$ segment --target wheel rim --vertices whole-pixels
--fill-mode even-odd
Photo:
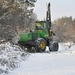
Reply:
[[[43,49],[45,49],[45,43],[42,41],[40,44],[40,48]]]

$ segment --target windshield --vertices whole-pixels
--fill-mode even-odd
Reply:
[[[37,25],[39,26],[36,26],[36,30],[42,30],[43,29],[41,25]]]

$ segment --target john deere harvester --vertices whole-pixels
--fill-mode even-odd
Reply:
[[[47,7],[46,20],[47,21],[36,21],[35,26],[35,27],[34,31],[29,30],[31,31],[29,32],[20,34],[20,38],[18,42],[20,45],[26,47],[29,51],[33,51],[31,50],[34,49],[34,51],[39,52],[44,52],[46,48],[47,45],[49,47],[49,51],[58,51],[58,42],[54,41],[53,42],[53,37],[52,36],[56,34],[51,30],[51,18],[50,7],[50,3],[48,3]]]

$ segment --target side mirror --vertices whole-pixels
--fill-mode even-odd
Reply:
[[[56,36],[55,32],[54,34],[53,32],[53,36]]]

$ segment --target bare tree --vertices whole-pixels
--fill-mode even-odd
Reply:
[[[65,17],[67,16],[60,18],[56,20],[52,23],[53,25],[52,30],[53,28],[54,32],[56,32],[58,39],[58,41],[63,42],[69,41],[73,40],[74,36],[75,29],[73,23],[74,25],[74,22],[71,16],[69,17]]]

